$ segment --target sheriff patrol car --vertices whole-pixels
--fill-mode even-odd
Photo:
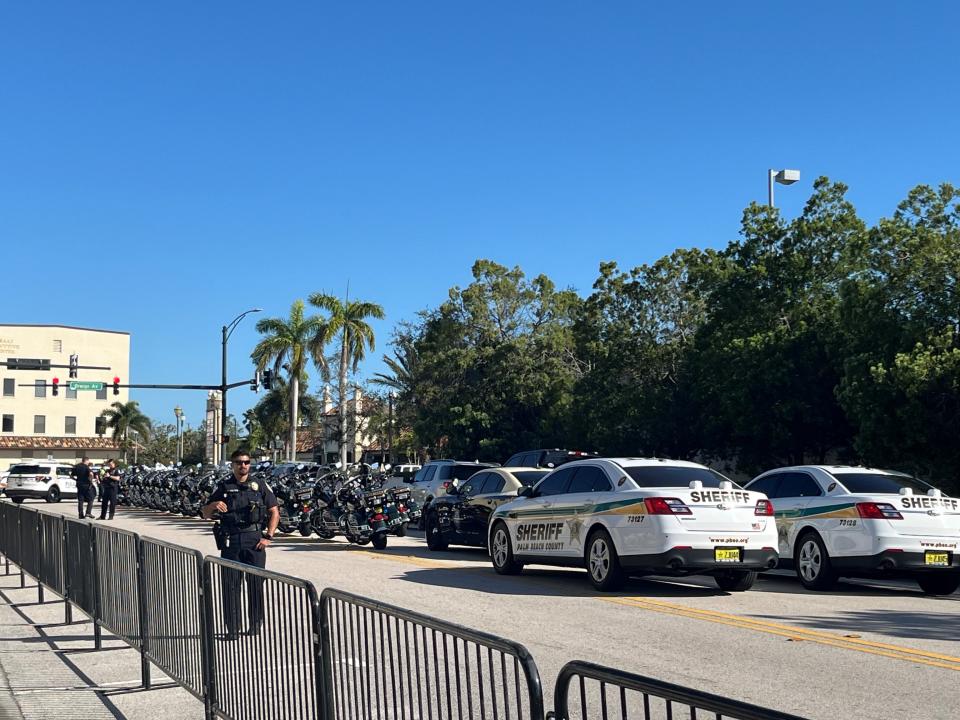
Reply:
[[[765,493],[775,503],[781,563],[785,566],[793,566],[802,584],[809,589],[827,589],[841,576],[888,576],[911,577],[929,594],[951,594],[960,586],[960,501],[946,496],[933,486],[903,473],[862,467],[840,466],[797,466],[775,469],[762,474],[746,485],[747,489]]]
[[[661,459],[611,458],[582,460],[555,469],[533,487],[520,488],[517,499],[500,506],[492,515],[488,533],[488,546],[495,571],[501,574],[517,574],[528,563],[585,567],[594,586],[602,590],[615,590],[627,575],[712,575],[721,590],[742,591],[752,587],[758,572],[777,565],[777,538],[772,505],[764,494],[743,490],[719,473],[695,463]]]

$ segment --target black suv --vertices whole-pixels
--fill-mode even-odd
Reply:
[[[543,449],[525,451],[514,454],[502,465],[506,467],[555,468],[568,462],[581,459],[598,457],[598,453],[560,449]]]

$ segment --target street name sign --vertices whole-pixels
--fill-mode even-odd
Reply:
[[[104,389],[104,382],[84,381],[69,381],[69,389],[73,391],[84,390],[90,390],[99,391]]]

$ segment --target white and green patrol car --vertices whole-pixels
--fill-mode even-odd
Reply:
[[[720,474],[696,463],[660,459],[611,458],[578,460],[552,471],[533,487],[520,488],[518,498],[498,507],[491,517],[488,532],[488,546],[495,571],[501,574],[515,574],[527,563],[585,567],[594,586],[602,590],[615,590],[627,575],[712,575],[721,590],[742,591],[751,588],[758,572],[777,565],[777,539],[772,505],[763,494],[744,490]]]
[[[949,594],[960,588],[960,501],[946,496],[933,486],[903,473],[862,467],[842,466],[794,466],[768,471],[749,482],[745,488],[765,493],[775,505],[781,565],[794,567],[801,582],[809,589],[828,589],[840,576],[885,577],[912,577],[928,594]]]

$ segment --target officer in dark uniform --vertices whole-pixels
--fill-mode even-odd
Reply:
[[[225,482],[221,482],[210,496],[209,501],[201,510],[205,518],[217,517],[214,533],[222,558],[262,568],[266,565],[266,549],[272,540],[279,522],[278,502],[272,490],[265,484],[249,479],[250,457],[245,450],[237,450],[231,456],[233,476]],[[224,567],[223,576],[224,616],[228,638],[236,637],[240,626],[240,595],[244,574]],[[249,614],[248,634],[260,634],[264,617],[262,579],[247,574],[247,591]]]
[[[113,520],[116,508],[121,477],[120,471],[114,459],[110,459],[106,470],[101,481],[101,511],[99,519],[104,520],[104,519]]]

